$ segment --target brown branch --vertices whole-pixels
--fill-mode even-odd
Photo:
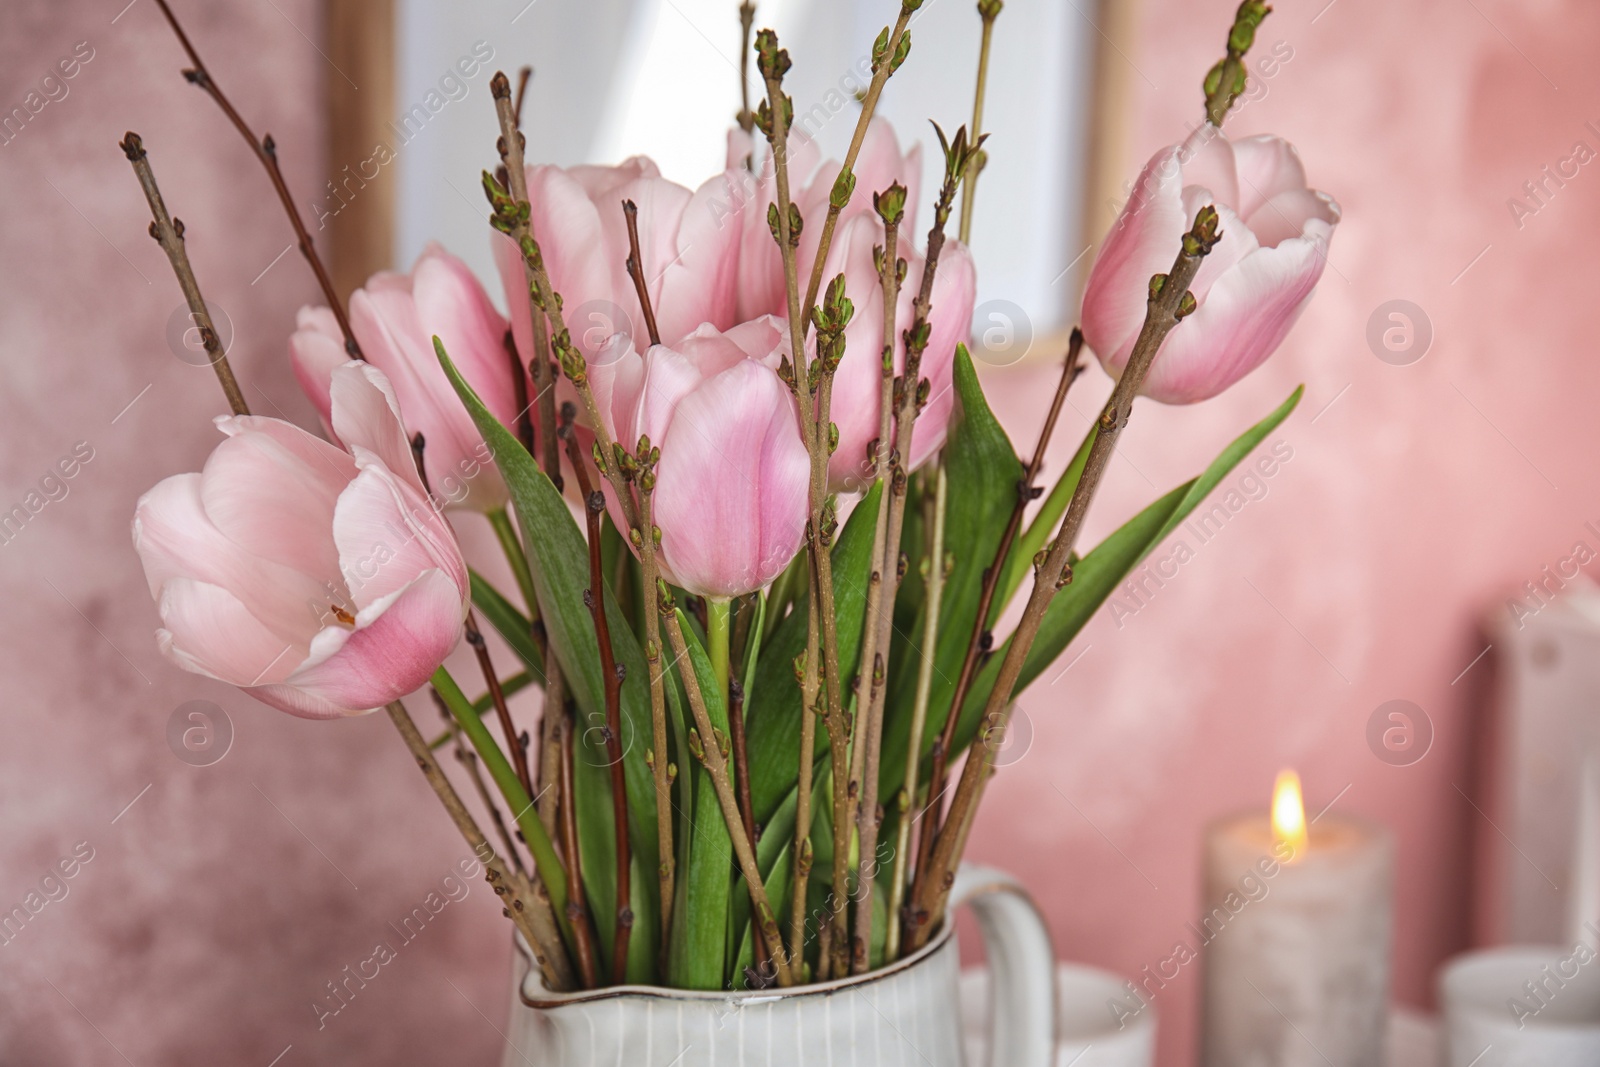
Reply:
[[[827,499],[827,472],[830,449],[831,372],[806,358],[796,255],[799,237],[795,223],[801,221],[791,199],[788,170],[788,99],[782,91],[782,79],[790,61],[771,29],[758,33],[755,46],[769,98],[760,117],[772,148],[776,191],[776,235],[784,270],[792,358],[782,369],[798,402],[801,435],[811,461],[808,494],[810,510],[806,540],[812,575],[808,627],[808,651],[802,677],[803,706],[812,707],[819,687],[826,696],[826,724],[830,740],[836,830],[849,825],[852,799],[848,779],[849,730],[843,712],[829,544],[832,536],[830,511]],[[830,902],[829,929],[838,928],[838,935],[825,933],[819,978],[829,973],[847,935],[846,888],[836,883]],[[836,848],[835,877],[849,867]],[[804,781],[809,769],[802,764],[801,776]]]
[[[761,929],[772,951],[779,985],[787,987],[796,982],[788,954],[784,951],[774,911],[766,892],[750,837],[745,831],[725,759],[716,738],[694,667],[690,664],[680,671],[697,730],[703,739],[701,760],[712,780],[714,790],[752,901],[753,920]],[[668,590],[662,582],[658,587],[660,611],[676,661],[685,660],[688,648]]]
[[[759,844],[760,832],[754,817],[751,796],[749,758],[745,726],[743,685],[735,677],[728,682],[728,704],[730,744],[735,768],[738,804],[745,833],[754,846]],[[754,959],[757,981],[764,983],[775,979],[771,951],[760,922],[753,925],[755,954]]]
[[[870,575],[865,607],[862,652],[856,685],[859,718],[866,726],[865,743],[858,743],[852,753],[851,782],[858,790],[867,772],[868,755],[874,733],[873,722],[881,724],[876,734],[881,738],[883,691],[887,668],[887,645],[879,646],[890,635],[888,627],[880,625],[880,617],[893,614],[893,594],[889,596],[887,613],[884,609],[886,569],[894,565],[889,561],[891,492],[888,480],[892,464],[898,470],[898,456],[891,438],[894,414],[894,359],[901,260],[898,255],[898,228],[902,219],[906,190],[897,183],[873,197],[886,231],[879,270],[884,322],[881,361],[879,432],[872,450],[873,480],[882,486],[874,528]],[[871,919],[870,896],[864,896],[857,912],[857,931],[851,947],[852,969],[858,973],[866,971]],[[857,826],[862,833],[861,861],[864,868],[868,861],[866,823],[875,820],[877,785],[869,784],[870,810],[864,802]],[[858,878],[859,891],[867,894],[870,877]]]
[[[795,836],[793,848],[794,890],[791,903],[790,948],[797,969],[803,966],[807,909],[807,885],[812,865],[812,850],[810,840],[817,717],[827,709],[817,707],[820,686],[815,683],[816,674],[807,667],[802,680],[812,679],[809,689],[802,685],[802,712]],[[820,634],[815,607],[821,600],[815,589],[815,567],[807,566],[808,599],[811,606],[806,657],[807,665],[817,662],[820,646]]]
[[[1131,406],[1167,334],[1196,307],[1189,289],[1205,256],[1220,238],[1217,211],[1209,205],[1200,209],[1194,227],[1185,235],[1171,272],[1151,278],[1145,320],[1128,360],[1099,418],[1097,433],[1061,527],[1043,562],[1035,568],[1035,583],[1020,622],[1010,641],[985,709],[982,728],[965,765],[946,821],[940,832],[914,907],[914,922],[909,948],[921,948],[942,919],[960,854],[999,748],[1003,745],[1015,687],[1051,600],[1059,589],[1072,580],[1068,562],[1084,518],[1131,411]]]
[[[747,134],[751,133],[755,124],[755,116],[750,107],[748,67],[751,50],[751,39],[755,10],[755,4],[749,0],[743,0],[739,7],[742,38],[740,62],[741,108],[737,116],[738,125]],[[747,165],[753,165],[753,160],[747,160]]]
[[[573,934],[583,988],[595,988],[599,986],[598,959],[595,933],[591,925],[583,881],[574,799],[574,716],[568,707],[546,709],[558,713],[557,739],[560,744],[560,805],[562,850],[565,854],[567,874],[567,918]]]
[[[585,592],[585,602],[591,613],[598,643],[604,689],[606,727],[604,733],[611,783],[617,872],[615,905],[616,911],[612,964],[613,979],[624,982],[634,915],[631,906],[631,856],[624,756],[621,740],[621,691],[626,669],[616,662],[604,602],[605,590],[602,555],[601,517],[606,511],[605,494],[592,485],[576,434],[569,420],[560,428],[567,447],[569,462],[575,473],[585,503],[590,569],[590,586]]]
[[[511,369],[514,405],[517,412],[514,429],[518,439],[530,454],[537,457],[537,450],[531,403],[528,392],[527,370],[516,347],[513,331],[508,327],[504,335],[503,343]]]
[[[888,36],[885,48],[880,53],[875,48],[872,80],[862,101],[857,124],[834,186],[829,211],[825,218],[803,305],[806,320],[820,290],[824,267],[838,220],[854,189],[853,167],[860,151],[885,84],[906,56],[901,50],[903,41],[908,52],[907,28],[914,12],[921,6],[922,0],[902,0],[901,10],[892,32]],[[808,328],[810,323],[803,323],[802,329]]]
[[[477,623],[474,612],[468,611],[464,626],[464,636],[473,650],[483,676],[502,731],[511,750],[513,763],[518,777],[529,797],[537,797],[530,770],[526,750],[513,722],[500,681],[492,663],[487,645]]]
[[[464,742],[460,727],[436,689],[429,688],[429,693],[446,723],[448,738],[453,741],[455,758],[465,769],[494,824],[508,855],[519,873],[526,873],[520,854],[515,845],[515,841],[482,776],[477,756]]]
[[[651,346],[661,344],[661,339],[643,271],[641,249],[637,223],[637,208],[635,202],[630,199],[622,202],[625,217],[630,249],[626,264],[627,271],[634,284],[643,314]]]
[[[546,679],[540,724],[540,766],[539,791],[534,797],[541,821],[550,837],[558,837],[561,806],[564,802],[561,790],[561,726],[565,702],[565,689],[564,680],[556,661],[547,652],[544,657]],[[541,624],[536,623],[534,628],[539,629]]]
[[[425,777],[477,858],[485,865],[485,878],[503,902],[506,912],[528,943],[547,987],[554,991],[570,990],[574,987],[573,975],[548,898],[533,891],[527,880],[510,872],[484,836],[451,784],[402,703],[395,701],[388,704],[386,710]]]
[[[541,444],[538,458],[545,472],[559,491],[564,487],[561,472],[554,370],[550,358],[550,339],[533,266],[524,259],[524,275],[528,293],[533,351],[527,355],[535,386]],[[491,88],[501,132],[497,142],[498,153],[506,169],[507,187],[516,205],[529,204],[523,153],[525,145],[518,118],[519,108],[512,100],[509,80],[503,72],[497,72],[491,80]],[[505,232],[520,246],[525,235],[531,239],[531,223],[523,216],[519,225]]]
[[[659,606],[655,603],[658,568],[656,556],[660,533],[653,522],[654,465],[660,454],[642,439],[638,455],[639,523],[629,535],[640,557],[642,595],[651,602],[644,605],[645,647],[649,673],[652,722],[652,747],[649,755],[656,800],[659,860],[658,877],[661,902],[661,947],[664,955],[669,944],[675,889],[675,861],[671,795],[671,786],[676,769],[669,757],[665,694],[665,670],[661,659]]]
[[[920,882],[940,827],[941,803],[948,763],[960,714],[975,675],[980,655],[991,647],[992,639],[988,625],[993,599],[1029,503],[1038,496],[1040,489],[1034,486],[1069,389],[1084,369],[1079,362],[1083,341],[1081,329],[1073,328],[1060,378],[1032,457],[1017,488],[1017,498],[990,565],[983,573],[980,596],[972,630],[941,734],[933,749],[927,808],[923,811],[917,875]]]
[[[295,233],[299,249],[311,268],[344,336],[346,352],[353,358],[360,359],[364,357],[350,327],[344,305],[335,290],[332,281],[314,247],[313,239],[305,226],[280,169],[274,141],[270,133],[259,139],[217,84],[187,36],[166,0],[156,0],[193,66],[183,72],[185,78],[208,93],[247,142],[266,171]]]
[[[140,136],[129,130],[120,144],[133,167],[153,214],[149,232],[166,254],[189,306],[191,320],[199,330],[202,343],[234,414],[247,416],[250,412],[241,389],[233,373],[188,259],[184,241],[183,221],[170,217],[158,187]]]
[[[1002,0],[979,0],[977,8],[982,24],[971,133],[974,138],[980,138],[991,47],[994,24],[1003,6]],[[969,243],[975,202],[976,183],[986,160],[981,153],[974,153],[964,171],[960,219],[958,235],[963,244]]]
[[[520,130],[523,108],[526,97],[526,91],[534,69],[530,66],[524,65],[519,71],[518,80],[513,108],[513,123],[515,128]]]

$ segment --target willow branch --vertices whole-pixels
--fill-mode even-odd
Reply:
[[[596,988],[599,984],[598,954],[595,933],[591,924],[584,887],[574,799],[574,762],[575,730],[573,716],[568,707],[558,709],[559,723],[557,730],[560,747],[560,820],[562,847],[566,860],[567,918],[572,931],[584,988]]]
[[[644,610],[645,648],[650,680],[652,727],[652,747],[649,757],[656,797],[661,909],[661,941],[663,946],[668,945],[675,897],[675,859],[671,791],[676,766],[670,762],[665,701],[665,668],[662,662],[660,636],[660,612],[647,603]],[[660,450],[651,450],[642,459],[639,480],[639,524],[629,536],[639,554],[644,595],[654,600],[659,572],[657,557],[660,533],[653,523],[654,462]],[[645,454],[648,441],[642,441],[640,452]]]
[[[858,745],[861,791],[859,822],[861,869],[859,879],[855,937],[852,946],[852,970],[859,975],[868,969],[871,934],[871,902],[875,887],[874,870],[881,815],[878,810],[885,697],[882,681],[886,676],[893,631],[893,611],[903,570],[901,544],[915,421],[927,398],[927,382],[920,376],[920,363],[929,338],[932,294],[954,196],[975,144],[969,149],[964,128],[945,151],[945,176],[935,204],[935,218],[928,235],[926,258],[917,296],[913,299],[913,321],[905,336],[905,370],[893,392],[896,437],[885,476],[884,499],[888,510],[886,534],[878,566],[882,569],[880,615],[867,618],[867,625],[878,629],[879,660],[871,665],[874,677],[864,735]],[[891,268],[886,256],[885,273]]]
[[[734,763],[737,798],[744,831],[753,845],[759,844],[759,828],[755,820],[751,795],[749,758],[744,716],[745,694],[741,681],[730,678],[728,692],[729,736],[731,751]],[[773,974],[772,955],[762,924],[753,924],[755,946],[755,972],[760,980],[771,980],[767,977]]]
[[[518,873],[525,873],[524,865],[507,825],[482,776],[477,757],[465,744],[459,727],[451,715],[448,708],[436,690],[429,689],[430,695],[446,723],[447,729],[445,740],[453,742],[455,759],[463,766],[472,782],[481,802],[488,812],[506,851]],[[429,743],[430,750],[436,750],[439,746],[437,741]]]
[[[331,279],[315,250],[313,239],[305,226],[282,174],[277,157],[275,143],[270,133],[259,139],[219,87],[178,21],[166,0],[155,0],[192,63],[192,68],[182,72],[185,78],[208,93],[247,142],[267,173],[296,235],[299,249],[310,266],[343,334],[347,353],[354,359],[364,358],[350,327],[344,305],[335,290]]]
[[[554,372],[550,357],[550,337],[533,267],[524,254],[524,276],[528,292],[533,352],[528,354],[529,366],[533,373],[541,444],[539,458],[544,471],[559,491],[562,487]],[[507,188],[514,204],[524,207],[529,205],[524,158],[525,139],[520,130],[520,92],[518,103],[513,103],[509,80],[503,72],[497,72],[490,81],[501,133],[497,140],[497,150],[506,171]],[[529,214],[518,215],[518,224],[505,230],[521,251],[524,237],[532,238]]]
[[[1242,60],[1254,42],[1255,32],[1272,8],[1259,0],[1243,0],[1236,12],[1235,20],[1230,29],[1225,57],[1210,70],[1204,82],[1205,106],[1208,121],[1212,126],[1220,128],[1228,112],[1247,86],[1247,70]]]
[[[1006,569],[1007,560],[1029,504],[1041,491],[1034,486],[1069,389],[1084,369],[1079,361],[1083,340],[1081,330],[1073,328],[1061,375],[1032,457],[1017,488],[1017,498],[990,565],[983,573],[977,611],[942,732],[933,749],[927,806],[922,816],[918,873],[919,879],[932,852],[940,824],[940,815],[948,760],[952,752],[957,724],[977,668],[980,655],[992,646],[988,621],[997,588]],[[920,751],[913,749],[911,755],[920,762]]]
[[[1189,289],[1205,256],[1220,238],[1217,211],[1209,205],[1200,209],[1194,226],[1185,236],[1171,272],[1151,278],[1145,320],[1128,360],[1099,419],[1099,430],[1061,527],[1043,562],[1036,567],[1034,586],[1017,629],[1011,639],[984,711],[982,730],[964,767],[947,819],[938,836],[916,906],[911,948],[921,947],[943,916],[963,842],[1006,733],[1015,687],[1051,600],[1059,589],[1072,579],[1068,561],[1090,504],[1129,417],[1134,400],[1166,335],[1197,306]]]
[[[863,98],[857,124],[830,197],[830,208],[825,218],[803,305],[806,312],[815,304],[821,284],[824,267],[839,217],[851,197],[855,182],[853,167],[862,147],[880,96],[888,79],[905,60],[910,44],[908,28],[911,17],[922,4],[922,0],[902,0],[900,13],[892,31],[886,27],[873,48],[873,77]]]
[[[140,136],[129,130],[120,145],[131,163],[152,211],[153,219],[148,232],[161,245],[177,278],[190,312],[191,320],[199,330],[202,343],[234,415],[249,415],[249,408],[228,361],[187,256],[182,221],[170,217],[158,187]]]
[[[526,749],[512,719],[500,681],[491,661],[490,654],[473,612],[469,611],[464,626],[464,636],[473,651],[483,676],[504,737],[511,750],[513,763],[519,780],[530,797],[538,796],[529,768]]]
[[[900,810],[890,895],[886,910],[888,924],[885,947],[885,961],[898,958],[902,923],[900,914],[905,895],[914,811],[917,803],[921,750],[931,692],[932,678],[937,649],[939,621],[947,567],[944,545],[944,527],[947,508],[948,478],[942,456],[936,471],[928,554],[924,561],[925,575],[924,623],[907,757],[899,806]]]
[[[605,494],[592,485],[576,434],[570,423],[562,427],[569,458],[584,499],[590,569],[590,586],[585,592],[585,601],[593,620],[599,651],[604,690],[606,728],[604,734],[611,785],[617,873],[615,931],[612,959],[612,976],[620,982],[625,974],[634,915],[631,906],[631,853],[624,758],[621,740],[621,688],[626,676],[624,665],[616,663],[606,611],[602,553],[601,517],[606,509]]]
[[[512,875],[486,839],[445,774],[402,703],[395,701],[387,705],[388,714],[430,785],[477,858],[484,863],[486,879],[503,902],[506,912],[528,943],[547,987],[555,992],[574,988],[572,972],[548,899],[529,891],[527,880]]]
[[[772,949],[779,984],[786,987],[795,983],[788,954],[784,951],[775,916],[762,879],[751,839],[745,830],[725,758],[716,740],[716,736],[694,668],[691,664],[680,671],[699,735],[703,738],[701,759],[712,780],[714,790],[731,838],[736,857],[751,897],[754,918]],[[664,582],[659,588],[661,616],[676,660],[684,661],[688,654],[688,647]]]
[[[747,134],[751,133],[755,124],[755,115],[750,108],[749,82],[748,69],[751,50],[751,38],[755,9],[755,4],[749,0],[743,0],[739,7],[742,41],[740,56],[741,107],[737,117],[738,126]]]
[[[1003,6],[1002,0],[979,0],[977,8],[982,24],[980,48],[975,90],[971,134],[976,139],[982,135],[982,122],[986,85],[994,24]],[[964,171],[960,220],[958,236],[963,244],[969,243],[974,208],[977,179],[987,160],[980,151],[974,154]]]
[[[627,272],[633,282],[646,324],[649,341],[652,346],[661,344],[661,339],[643,270],[637,219],[637,205],[629,199],[622,201],[630,250],[626,263]]]

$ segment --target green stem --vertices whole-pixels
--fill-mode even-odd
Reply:
[[[511,568],[526,606],[530,623],[539,620],[539,608],[530,568],[520,540],[505,509],[501,507],[486,514]]]
[[[558,917],[565,918],[567,898],[564,868],[530,798],[509,761],[469,700],[446,669],[441,665],[430,681],[468,738],[505,799],[535,861],[537,872],[543,883]]]
[[[715,678],[722,691],[725,707],[727,701],[730,673],[731,600],[707,596],[707,651]]]

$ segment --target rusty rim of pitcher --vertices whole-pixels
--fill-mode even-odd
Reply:
[[[535,1009],[550,1010],[572,1005],[622,997],[636,997],[721,1004],[731,1003],[758,1004],[818,994],[826,995],[864,985],[902,973],[928,958],[945,946],[953,936],[954,924],[946,921],[925,946],[910,955],[864,974],[788,988],[728,990],[691,990],[649,985],[620,985],[566,993],[551,992],[543,989],[538,968],[520,933],[514,931],[514,944],[530,968],[518,986],[519,997],[524,1005]],[[540,996],[530,995],[530,984],[539,989]]]

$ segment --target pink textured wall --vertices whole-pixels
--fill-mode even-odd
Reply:
[[[1040,683],[1022,699],[1035,731],[1031,751],[997,779],[975,840],[980,857],[1013,867],[1045,899],[1062,954],[1133,974],[1168,957],[1197,908],[1199,839],[1205,821],[1235,808],[1265,808],[1275,770],[1298,766],[1313,810],[1327,803],[1386,822],[1399,836],[1395,992],[1404,1004],[1429,1005],[1435,965],[1467,942],[1469,843],[1483,831],[1473,764],[1478,715],[1492,665],[1476,620],[1563,555],[1600,510],[1593,413],[1600,386],[1589,311],[1600,188],[1593,165],[1565,164],[1570,177],[1538,206],[1521,188],[1572,155],[1577,141],[1600,151],[1600,78],[1593,60],[1600,10],[1574,0],[1383,3],[1371,0],[1277,4],[1257,40],[1293,49],[1259,98],[1235,116],[1230,133],[1278,132],[1298,143],[1313,184],[1336,195],[1345,211],[1317,297],[1275,360],[1224,397],[1190,409],[1137,409],[1090,531],[1098,537],[1156,493],[1188,477],[1228,439],[1304,381],[1305,402],[1275,435],[1294,455],[1210,542],[1187,537],[1195,556],[1131,613],[1100,614],[1061,663],[1083,656],[1056,684]],[[1129,176],[1157,145],[1178,140],[1201,113],[1198,79],[1215,57],[1231,2],[1147,0],[1131,79],[1138,103]],[[1431,752],[1409,767],[1380,762],[1365,741],[1369,715],[1393,698],[1419,704],[1436,730]],[[1415,302],[1432,322],[1433,346],[1419,362],[1397,367],[1376,359],[1365,337],[1374,309],[1395,298]],[[1191,965],[1158,993],[1163,1067],[1192,1063],[1199,969]],[[1014,433],[1033,433],[1038,398],[1047,370],[1015,385]],[[1102,379],[1078,396],[1055,470],[1107,390]],[[1507,199],[1518,196],[1538,212],[1515,221]]]
[[[14,538],[0,546],[0,661],[7,686],[0,800],[0,909],[15,908],[80,841],[94,856],[0,952],[0,1062],[21,1067],[69,1064],[271,1064],[308,1064],[493,1063],[498,1052],[508,945],[502,919],[480,879],[405,946],[386,926],[415,908],[466,853],[383,716],[325,724],[297,721],[162,661],[151,637],[156,618],[128,537],[134,499],[164,474],[196,469],[217,438],[209,418],[226,410],[211,371],[176,359],[165,334],[180,295],[159,247],[145,234],[149,211],[117,142],[130,127],[142,133],[170,208],[187,222],[189,251],[207,295],[232,320],[234,364],[254,409],[315,425],[289,371],[284,347],[296,306],[314,297],[309,272],[288,245],[292,237],[262,172],[213,104],[177,75],[184,59],[153,3],[40,1],[6,4],[0,18],[0,107],[9,112],[81,40],[94,56],[0,153],[6,207],[0,242],[3,457],[0,461],[0,508],[10,510],[81,440],[94,455]],[[337,76],[318,52],[320,13],[310,0],[179,5],[216,76],[258,128],[276,134],[289,183],[307,199],[321,183],[321,83]],[[165,731],[174,708],[196,698],[220,705],[234,725],[233,749],[214,767],[186,766],[169,749]],[[326,983],[369,956],[380,938],[398,945],[398,957],[321,1031],[310,1005]],[[431,729],[438,717],[423,703],[417,719]]]
[[[1300,767],[1314,808],[1330,801],[1391,824],[1400,841],[1396,991],[1407,1004],[1427,1004],[1433,966],[1465,940],[1474,705],[1490,666],[1474,623],[1483,608],[1565,552],[1584,521],[1599,518],[1591,416],[1600,376],[1587,336],[1600,182],[1586,166],[1518,226],[1505,202],[1583,141],[1600,149],[1600,73],[1591,60],[1600,14],[1578,0],[1378,2],[1282,3],[1261,34],[1294,52],[1232,129],[1283,132],[1301,145],[1314,183],[1338,196],[1346,211],[1320,294],[1279,357],[1224,398],[1192,409],[1139,408],[1091,528],[1093,538],[1176,482],[1303,380],[1306,402],[1274,437],[1293,451],[1264,487],[1155,594],[1096,620],[1048,680],[1022,699],[1032,747],[995,782],[974,851],[1021,874],[1045,901],[1063,954],[1133,973],[1166,957],[1196,907],[1200,827],[1214,814],[1263,804],[1278,766]],[[162,663],[150,638],[155,616],[127,541],[134,498],[163,474],[195,468],[215,439],[206,419],[222,409],[210,372],[175,359],[165,333],[178,297],[117,140],[129,126],[143,133],[206,289],[235,327],[234,360],[255,407],[311,424],[282,356],[294,308],[314,293],[284,225],[246,150],[207,101],[175,75],[182,59],[151,5],[28,0],[0,13],[0,109],[10,110],[81,40],[94,56],[0,153],[7,214],[0,230],[2,511],[19,502],[81,440],[94,455],[0,552],[0,659],[8,684],[6,743],[0,753],[0,909],[10,910],[80,841],[94,856],[0,953],[0,1059],[9,1064],[156,1063],[490,1063],[498,1044],[506,931],[476,881],[321,1031],[309,1003],[432,889],[464,852],[381,717],[331,724],[300,723]],[[309,0],[198,6],[190,27],[245,112],[279,137],[290,183],[304,192],[320,184],[318,84],[335,75],[316,50],[318,12]],[[1148,0],[1142,45],[1129,53],[1138,100],[1130,170],[1200,113],[1197,81],[1216,54],[1231,3]],[[1396,697],[1419,703],[1437,731],[1431,752],[1407,768],[1381,763],[1364,738],[1371,711]],[[212,767],[186,766],[167,747],[168,716],[195,698],[222,706],[236,730],[231,752]],[[1415,301],[1432,321],[1432,350],[1409,367],[1381,363],[1365,340],[1372,311],[1393,298]],[[1051,367],[991,373],[989,380],[1019,446],[1032,439]],[[1197,974],[1189,967],[1158,996],[1164,1066],[1190,1062]],[[1092,375],[1074,397],[1050,467],[1057,471],[1106,387]]]

